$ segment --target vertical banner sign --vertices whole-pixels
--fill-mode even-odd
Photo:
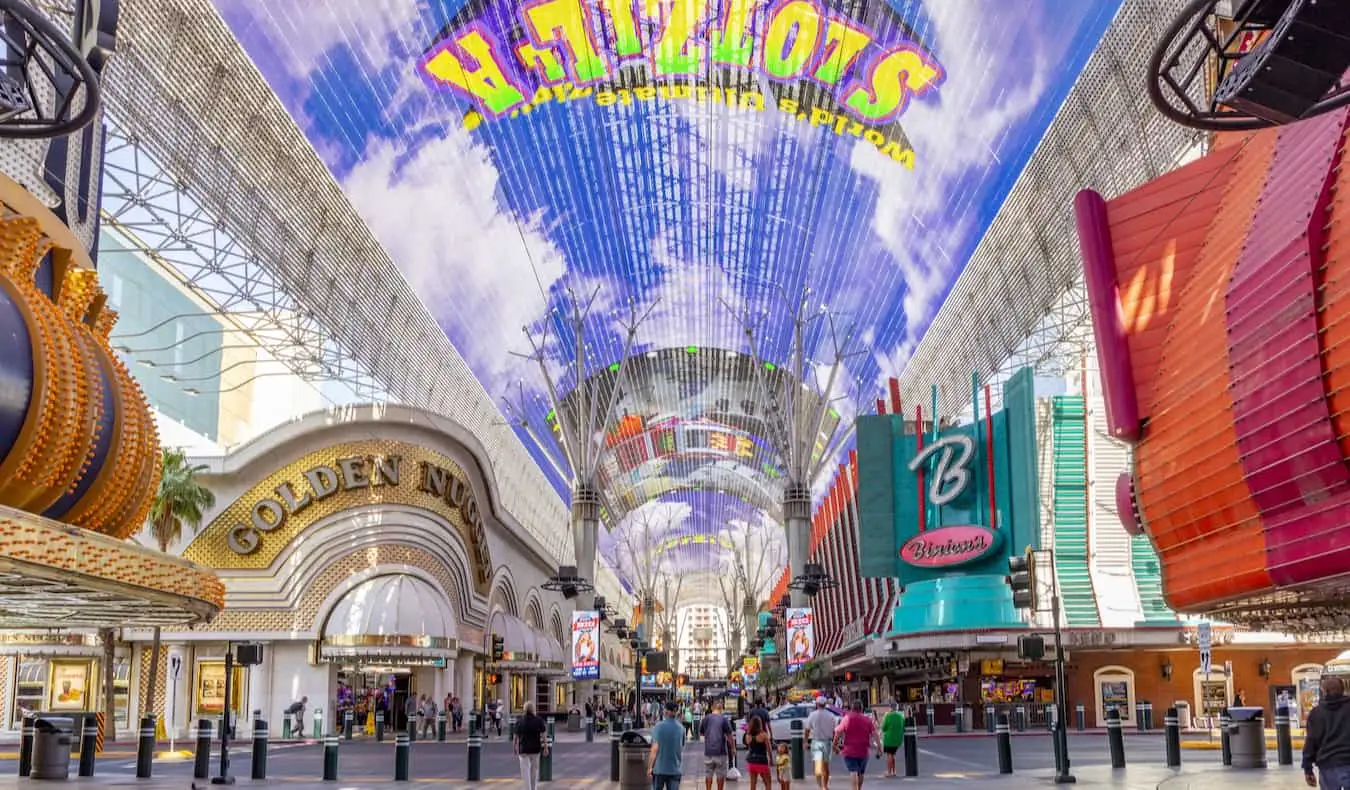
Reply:
[[[1200,653],[1200,661],[1202,673],[1208,675],[1211,671],[1211,665],[1212,657],[1211,653],[1212,643],[1212,624],[1208,621],[1197,623],[1197,641]]]
[[[786,642],[787,648],[786,664],[788,673],[793,673],[815,659],[815,646],[813,622],[813,610],[809,608],[787,608],[786,613]]]
[[[754,688],[757,684],[757,677],[759,670],[759,661],[758,657],[743,657],[742,675],[744,680],[744,684],[747,689]]]
[[[598,679],[600,675],[598,646],[599,642],[599,621],[598,611],[573,611],[571,632],[572,674],[573,679]]]

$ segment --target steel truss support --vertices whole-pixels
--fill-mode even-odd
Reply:
[[[635,306],[630,305],[628,320],[621,324],[625,331],[625,339],[618,365],[616,382],[606,398],[587,366],[587,323],[599,291],[598,286],[583,303],[571,288],[567,288],[568,310],[565,321],[572,334],[572,364],[575,369],[575,409],[563,410],[560,382],[547,365],[548,332],[546,323],[537,334],[528,327],[522,328],[531,346],[531,353],[514,355],[536,362],[546,385],[550,408],[558,423],[557,435],[548,425],[543,430],[557,439],[557,444],[570,470],[572,494],[572,528],[576,564],[580,575],[593,583],[598,577],[597,555],[598,535],[603,494],[597,484],[600,463],[605,449],[605,436],[612,420],[615,405],[622,391],[637,331],[655,308],[658,300],[654,300],[644,313],[639,314]],[[526,432],[538,443],[538,433],[528,421],[529,410],[523,402],[523,384],[519,389],[521,403],[505,402],[507,409]],[[582,605],[593,605],[594,592],[582,596]]]
[[[813,310],[810,305],[811,291],[805,288],[796,298],[783,291],[783,306],[792,319],[787,384],[779,386],[780,377],[764,365],[754,323],[748,311],[738,312],[724,302],[743,327],[749,351],[754,359],[757,383],[766,408],[767,440],[783,463],[785,477],[782,498],[782,512],[788,546],[790,575],[803,575],[810,550],[811,511],[811,486],[835,460],[851,433],[851,426],[835,425],[829,436],[821,437],[832,402],[839,399],[833,393],[848,360],[866,353],[864,349],[855,348],[857,336],[853,323],[840,331],[835,315],[824,308]],[[822,387],[818,369],[808,358],[808,337],[823,320],[832,355]],[[810,600],[804,591],[794,589],[791,594],[792,606],[806,606]]]
[[[191,195],[113,117],[109,117],[103,179],[103,228],[114,236],[110,252],[118,252],[118,244],[131,249],[191,294],[202,306],[201,316],[214,315],[227,332],[236,332],[297,377],[310,382],[340,382],[350,390],[354,402],[381,400],[382,389],[372,376],[336,345],[319,319],[285,292],[262,260]],[[122,337],[115,333],[113,339],[132,358],[154,362],[154,344],[133,336]]]

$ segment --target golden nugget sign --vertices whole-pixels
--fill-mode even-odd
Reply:
[[[291,519],[301,515],[309,508],[334,496],[349,492],[405,485],[405,475],[411,471],[416,477],[415,487],[417,491],[457,511],[470,532],[470,547],[479,584],[490,581],[492,568],[483,516],[469,483],[446,468],[427,460],[418,461],[412,469],[402,455],[390,454],[386,456],[354,455],[336,458],[333,464],[318,464],[304,470],[297,479],[284,482],[274,488],[270,495],[256,500],[247,509],[247,521],[230,525],[225,532],[225,543],[235,554],[248,555],[258,550],[266,534],[280,529]]]

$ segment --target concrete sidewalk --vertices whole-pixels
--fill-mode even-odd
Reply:
[[[1104,766],[1089,766],[1074,771],[1078,785],[1109,787],[1119,790],[1295,790],[1303,785],[1301,772],[1288,768],[1246,771],[1231,769],[1171,769],[1149,766],[1132,766],[1117,771]],[[307,779],[281,778],[255,782],[239,776],[237,786],[252,788],[279,787],[296,790],[406,790],[411,785],[430,785],[440,790],[469,790],[476,787],[513,787],[521,785],[520,779],[498,777],[471,784],[459,778],[420,778],[403,784],[376,777],[343,777],[339,783],[325,783]],[[945,773],[921,776],[916,779],[886,779],[869,773],[866,788],[928,787],[939,785],[981,786],[1001,790],[1041,789],[1053,787],[1053,771],[1028,771],[1004,776],[993,773]],[[72,777],[67,784],[79,788],[107,787],[134,788],[141,790],[189,790],[194,786],[188,778],[139,780],[125,775],[83,779]],[[542,786],[559,790],[577,787],[616,787],[605,777],[560,777]],[[52,784],[6,776],[0,778],[0,790],[32,790]],[[687,775],[680,790],[703,788],[702,776]],[[815,787],[814,779],[792,781],[791,790],[803,790]],[[831,785],[836,788],[847,788],[848,776],[836,776]],[[747,788],[749,783],[744,779],[729,785],[734,788]],[[206,782],[196,782],[197,790],[210,790],[213,786]]]

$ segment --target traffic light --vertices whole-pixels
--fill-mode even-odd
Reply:
[[[1035,560],[1033,552],[1029,549],[1021,556],[1009,556],[1008,561],[1009,574],[1007,580],[1012,592],[1014,606],[1018,609],[1033,610],[1035,606]]]
[[[493,633],[492,638],[492,660],[495,662],[504,660],[504,637]]]
[[[847,671],[844,673],[843,680],[845,682],[854,682],[857,678],[856,672],[851,671]]]

